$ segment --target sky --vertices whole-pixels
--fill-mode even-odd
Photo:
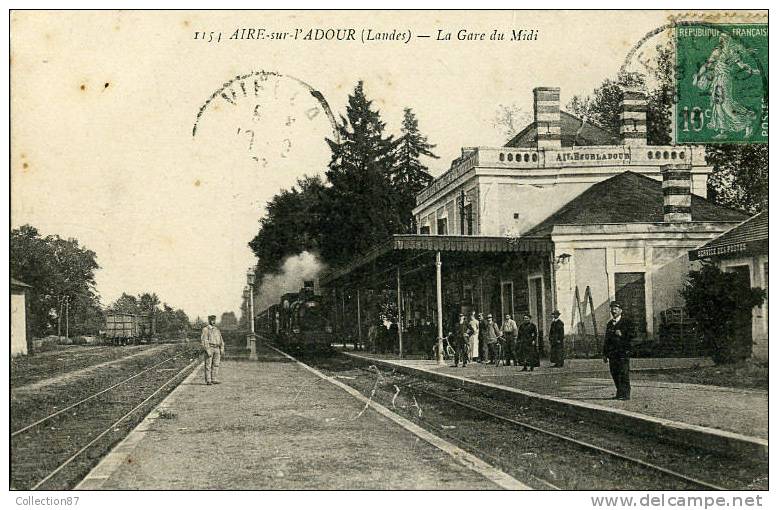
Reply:
[[[162,300],[194,317],[239,310],[246,271],[256,261],[247,244],[255,235],[267,201],[304,175],[323,174],[330,157],[324,138],[332,135],[332,127],[320,105],[309,93],[304,83],[320,91],[336,116],[344,113],[348,95],[359,79],[392,133],[398,133],[404,107],[412,108],[440,159],[427,161],[434,176],[443,172],[464,146],[498,146],[506,141],[494,121],[499,105],[515,105],[531,115],[533,86],[559,86],[563,106],[576,94],[588,94],[606,78],[615,76],[629,50],[648,32],[666,23],[668,14],[659,11],[583,12],[482,11],[478,12],[183,12],[15,12],[11,21],[11,227],[30,223],[43,233],[71,237],[98,254],[97,289],[105,306],[123,293],[156,292]],[[309,29],[354,29],[355,41],[302,41]],[[248,89],[245,98],[237,82],[226,92],[231,102],[214,93],[233,77],[270,71],[253,97],[253,77],[244,81]],[[244,27],[288,34],[286,40],[229,40],[230,36]],[[411,33],[410,42],[386,40],[361,42],[363,28],[382,33]],[[537,41],[508,41],[513,30],[536,30]],[[455,40],[460,29],[486,34],[486,40]],[[492,31],[507,33],[505,41],[489,41]],[[438,29],[452,34],[452,40],[437,40]],[[211,32],[222,34],[219,42],[201,38]],[[201,110],[196,135],[191,132]]]

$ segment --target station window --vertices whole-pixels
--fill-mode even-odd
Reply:
[[[446,235],[448,234],[447,223],[447,218],[439,218],[437,221],[437,235]]]
[[[473,220],[473,210],[472,203],[466,205],[463,209],[464,223],[464,235],[474,235]]]

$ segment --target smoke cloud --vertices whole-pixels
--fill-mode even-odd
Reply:
[[[304,250],[299,254],[286,258],[282,264],[280,273],[265,275],[257,292],[255,307],[256,314],[279,302],[282,295],[289,292],[299,292],[305,280],[316,280],[325,267],[316,254]]]

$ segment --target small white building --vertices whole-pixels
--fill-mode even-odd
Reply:
[[[27,320],[26,293],[30,286],[18,280],[10,278],[11,302],[11,356],[25,355],[28,353]]]

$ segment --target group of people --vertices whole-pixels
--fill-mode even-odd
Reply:
[[[522,371],[532,371],[540,365],[538,346],[538,330],[528,313],[523,315],[523,322],[518,326],[510,314],[506,314],[501,325],[497,325],[491,313],[484,316],[471,311],[469,319],[461,312],[456,324],[447,339],[454,349],[454,366],[465,366],[470,362],[475,362],[522,366]],[[623,316],[621,305],[615,301],[610,304],[611,318],[606,325],[603,353],[603,361],[608,364],[616,389],[615,399],[630,400],[630,348],[634,332],[631,322]],[[210,315],[201,335],[201,342],[204,358],[205,385],[219,384],[218,372],[225,345],[220,332],[216,325],[216,316]],[[391,352],[398,334],[398,324],[385,315],[380,315],[378,324],[371,326],[368,337],[378,352]],[[556,310],[552,313],[549,335],[551,367],[560,368],[564,366],[564,324],[560,319],[560,312]],[[431,322],[425,321],[423,331],[431,330]]]
[[[517,325],[510,314],[506,314],[501,325],[496,323],[492,314],[476,314],[473,310],[469,318],[460,312],[457,324],[449,334],[449,342],[455,350],[454,366],[466,366],[468,362],[478,362],[498,365],[501,361],[504,365],[523,366],[522,371],[531,371],[540,366],[538,327],[532,322],[531,314],[525,313],[521,324]],[[560,313],[555,310],[552,315],[552,320],[549,332],[549,339],[551,347],[550,357],[553,367],[558,368],[564,366],[564,323],[559,319]]]

